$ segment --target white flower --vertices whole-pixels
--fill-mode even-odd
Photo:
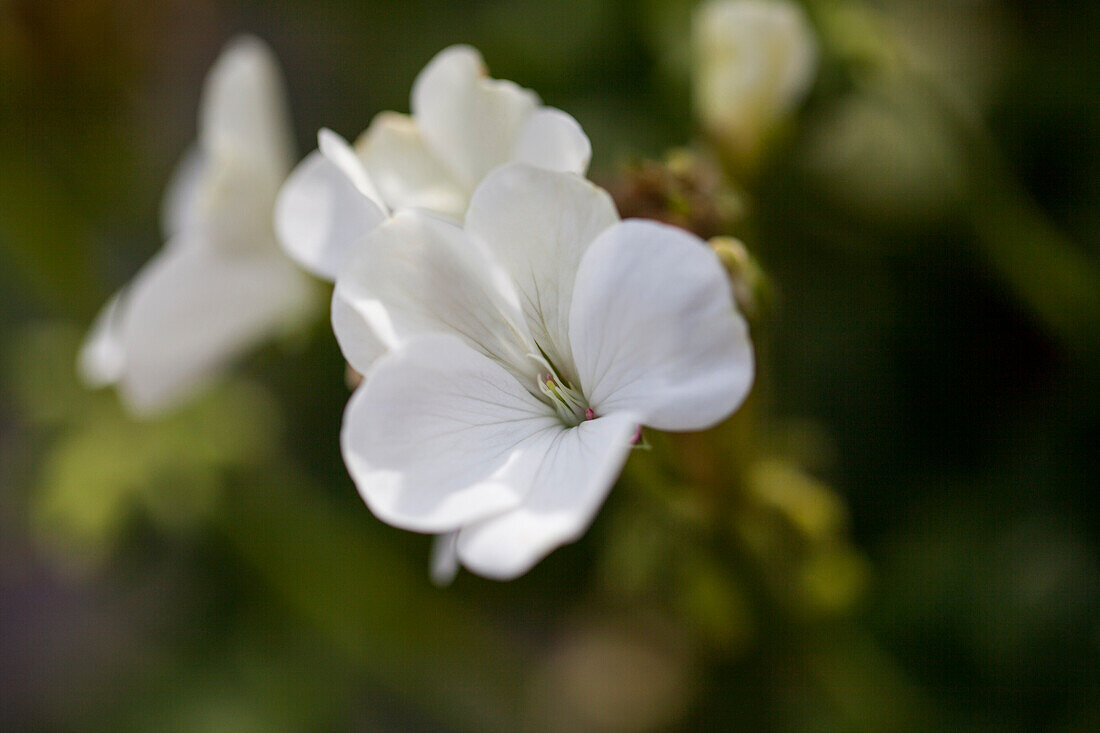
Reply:
[[[278,248],[271,221],[275,195],[292,162],[292,146],[283,88],[276,62],[267,46],[251,36],[231,41],[210,72],[204,86],[197,146],[186,154],[166,192],[163,215],[167,244],[100,313],[79,357],[82,378],[92,386],[116,385],[125,404],[136,414],[148,414],[175,406],[235,357],[299,319],[313,304],[312,284]]]
[[[693,27],[695,104],[701,121],[708,132],[736,153],[751,156],[769,129],[799,103],[812,84],[816,72],[817,54],[816,38],[801,6],[787,0],[709,0],[695,11]]]
[[[463,223],[416,209],[398,213],[368,235],[337,282],[333,302],[333,327],[346,357],[366,378],[347,406],[341,438],[345,463],[371,511],[388,523],[419,532],[444,534],[435,562],[437,575],[446,576],[458,562],[478,574],[503,579],[523,574],[551,550],[582,535],[618,475],[642,424],[664,430],[695,430],[712,426],[736,410],[753,381],[753,357],[746,324],[736,311],[726,274],[713,252],[695,235],[651,221],[620,221],[609,195],[580,177],[513,162],[489,174],[474,193]]]
[[[509,81],[488,79],[481,55],[472,47],[459,45],[446,48],[434,57],[416,79],[411,92],[411,116],[384,111],[376,116],[353,150],[343,139],[329,131],[321,131],[318,150],[309,155],[290,176],[280,196],[276,217],[277,230],[288,253],[314,274],[333,281],[351,246],[391,211],[415,206],[462,219],[472,192],[488,172],[509,161],[521,161],[549,169],[585,174],[591,155],[590,143],[577,122],[565,112],[541,105],[538,95]]]

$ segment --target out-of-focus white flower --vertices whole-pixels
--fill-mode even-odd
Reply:
[[[697,430],[716,424],[734,411],[748,392],[755,367],[747,327],[735,307],[724,268],[703,241],[685,231],[649,221],[620,221],[609,195],[578,176],[513,162],[490,173],[474,192],[463,223],[416,208],[398,213],[375,229],[352,256],[335,287],[332,324],[350,365],[367,376],[346,407],[341,439],[344,459],[361,494],[376,515],[394,526],[441,535],[433,570],[443,580],[460,564],[477,573],[502,580],[523,574],[555,547],[581,536],[611,488],[643,424],[662,430]]]
[[[237,356],[300,319],[313,306],[312,284],[279,249],[271,222],[275,196],[292,163],[292,145],[284,92],[277,64],[268,46],[254,37],[240,37],[229,43],[206,78],[200,114],[198,144],[186,154],[166,192],[163,215],[167,244],[101,311],[79,356],[79,370],[86,383],[93,386],[116,385],[125,405],[138,415],[150,414],[175,406]]]
[[[816,37],[801,6],[788,0],[709,0],[697,8],[693,21],[694,69],[694,97],[698,115],[707,132],[736,155],[751,158],[770,129],[799,103],[812,84],[816,71],[818,53]]]
[[[489,79],[481,55],[470,46],[458,45],[443,50],[419,73],[411,92],[411,116],[387,111],[378,114],[353,148],[329,130],[321,132],[318,150],[309,155],[292,174],[281,192],[277,210],[277,231],[286,250],[309,271],[333,281],[350,247],[391,211],[407,208],[422,208],[462,220],[473,190],[488,172],[509,161],[523,161],[543,168],[585,174],[591,155],[590,143],[577,122],[565,112],[541,105],[538,95],[509,81]]]

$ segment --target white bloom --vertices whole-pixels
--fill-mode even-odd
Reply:
[[[818,53],[815,35],[801,6],[788,0],[709,0],[696,9],[693,27],[695,104],[702,123],[711,134],[737,153],[751,155],[769,129],[799,103],[812,84],[816,71]]]
[[[346,357],[366,378],[347,406],[341,438],[345,460],[358,489],[374,513],[388,523],[420,532],[444,534],[436,558],[435,573],[445,579],[458,562],[481,575],[504,579],[523,574],[551,550],[582,535],[618,475],[641,425],[667,430],[697,430],[716,424],[736,409],[750,388],[754,363],[746,325],[734,306],[726,274],[713,252],[695,235],[651,221],[620,221],[609,195],[580,177],[513,162],[489,174],[473,194],[464,223],[417,209],[398,213],[368,235],[337,282],[333,302],[333,327]]]
[[[474,48],[460,45],[446,48],[434,57],[416,79],[411,93],[411,116],[385,111],[376,116],[353,150],[341,137],[322,130],[318,148],[299,165],[283,188],[277,208],[277,231],[286,250],[309,271],[333,281],[351,246],[391,211],[415,206],[462,219],[473,191],[488,172],[509,161],[521,161],[549,169],[585,174],[591,155],[590,143],[577,122],[563,111],[543,106],[536,94],[509,81],[488,79],[482,58]]]
[[[166,192],[163,215],[167,244],[100,313],[80,355],[79,366],[84,380],[92,386],[116,385],[126,405],[140,415],[177,405],[233,358],[299,319],[312,305],[311,283],[278,248],[271,221],[276,192],[292,163],[292,147],[285,98],[277,65],[268,47],[256,38],[242,37],[229,44],[207,76],[203,93],[197,146],[185,156]]]

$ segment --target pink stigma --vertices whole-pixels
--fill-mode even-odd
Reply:
[[[631,441],[631,445],[636,445],[641,442],[642,438],[642,425],[638,425],[635,433]]]
[[[591,408],[587,408],[584,413],[585,417],[585,420],[591,420],[595,418],[595,411]]]

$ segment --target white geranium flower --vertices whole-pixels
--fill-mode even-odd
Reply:
[[[751,156],[769,129],[799,103],[812,84],[816,71],[818,51],[815,35],[801,6],[788,0],[709,0],[696,8],[693,27],[695,104],[702,124],[712,135],[738,154]]]
[[[84,380],[92,386],[116,385],[125,404],[137,414],[153,413],[177,404],[236,356],[301,318],[313,303],[311,283],[279,249],[271,221],[276,193],[293,160],[288,116],[278,66],[269,48],[256,38],[242,36],[229,44],[205,79],[197,145],[184,158],[166,192],[163,215],[167,244],[100,313],[80,355],[79,367]]]
[[[411,93],[411,115],[383,112],[376,116],[353,150],[341,137],[324,130],[319,137],[319,147],[298,166],[283,188],[277,210],[277,229],[285,249],[309,271],[333,281],[349,247],[392,211],[411,207],[422,208],[461,219],[474,189],[489,171],[509,161],[523,161],[543,168],[585,174],[591,155],[590,143],[577,122],[563,111],[543,106],[535,93],[507,81],[488,79],[483,59],[474,48],[458,44],[438,53],[417,77]]]
[[[523,574],[551,550],[582,535],[615,480],[642,425],[672,431],[706,429],[730,415],[746,396],[753,377],[753,355],[746,324],[736,310],[727,277],[717,258],[702,240],[684,231],[646,220],[620,221],[608,194],[578,176],[513,162],[489,174],[473,194],[464,224],[418,209],[398,213],[368,235],[337,282],[333,302],[333,327],[346,357],[366,378],[347,406],[341,440],[346,464],[363,498],[378,517],[400,528],[443,535],[434,566],[443,579],[460,564],[479,574],[504,580]]]

